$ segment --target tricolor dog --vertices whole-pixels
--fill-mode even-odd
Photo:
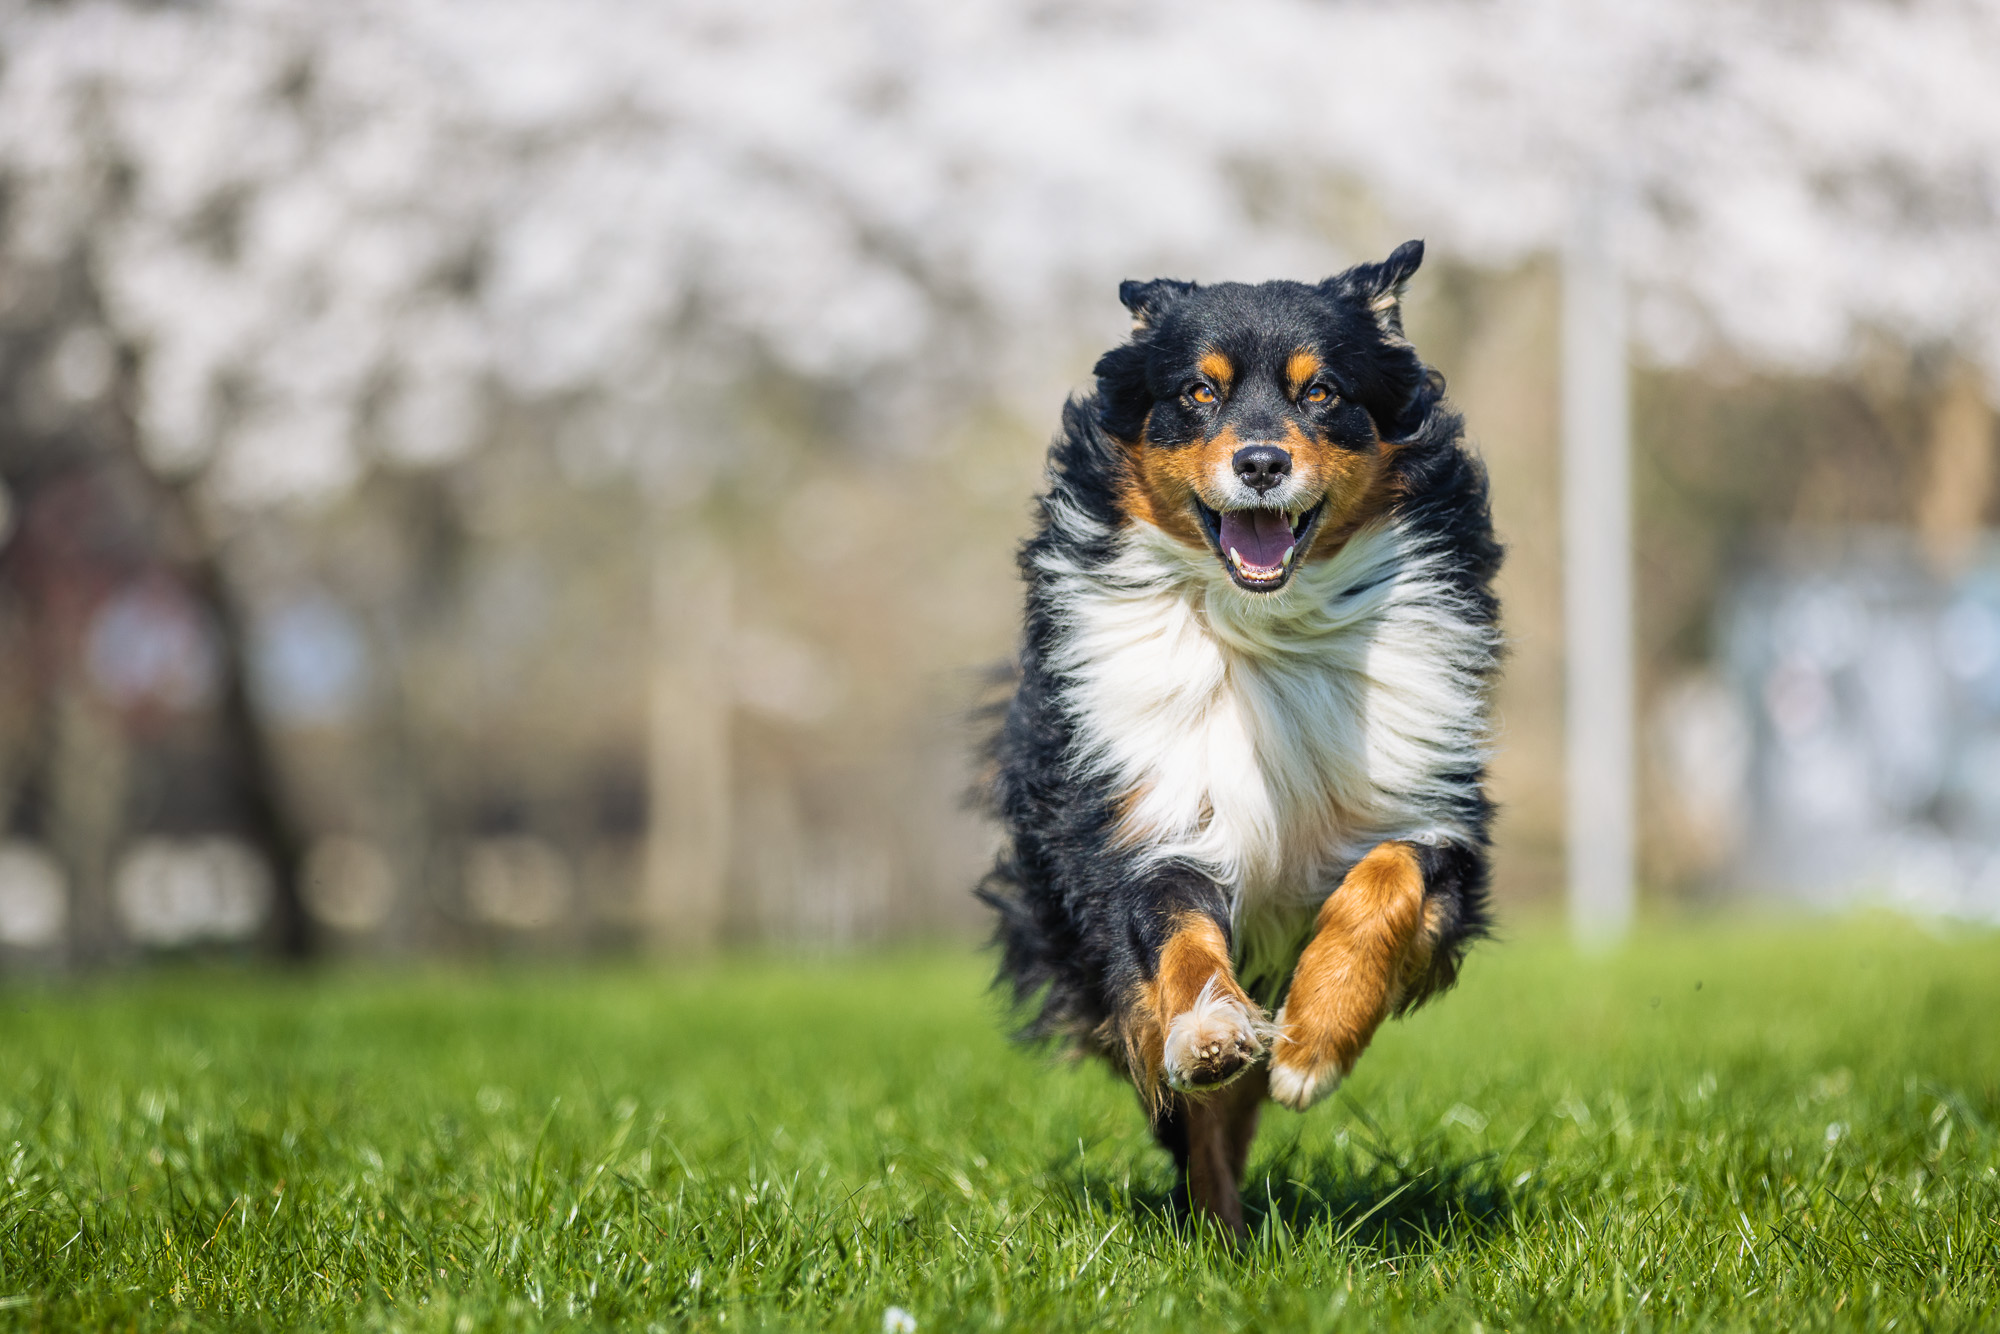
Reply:
[[[1467,945],[1485,931],[1489,804],[1483,792],[1490,688],[1499,650],[1491,582],[1502,554],[1491,532],[1485,470],[1463,445],[1461,421],[1403,333],[1399,302],[1424,248],[1417,241],[1318,284],[1126,282],[1119,293],[1136,321],[1130,339],[1098,361],[1094,394],[1070,401],[1050,453],[1037,531],[1020,552],[1028,599],[1014,691],[994,742],[991,800],[1007,839],[980,895],[999,912],[1002,975],[1029,1016],[1026,1032],[1107,1056],[1136,1085],[1157,1137],[1180,1166],[1183,1200],[1241,1234],[1240,1183],[1264,1098],[1304,1111],[1342,1082],[1382,1022],[1450,986]]]

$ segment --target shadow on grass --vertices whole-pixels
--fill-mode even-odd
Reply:
[[[1325,1230],[1337,1244],[1353,1243],[1392,1256],[1472,1243],[1503,1230],[1517,1213],[1517,1194],[1501,1179],[1498,1155],[1457,1152],[1440,1136],[1425,1136],[1398,1148],[1359,1104],[1347,1103],[1354,1117],[1339,1146],[1309,1151],[1294,1138],[1269,1158],[1254,1154],[1243,1190],[1246,1223],[1254,1236],[1275,1222],[1297,1239]],[[1077,1162],[1051,1163],[1051,1179],[1064,1179],[1077,1196],[1104,1202],[1125,1200],[1139,1225],[1177,1232],[1188,1227],[1184,1204],[1171,1189],[1171,1170],[1162,1152],[1157,1175],[1144,1182],[1083,1169]]]
[[[1281,1222],[1297,1237],[1325,1227],[1337,1240],[1373,1248],[1388,1256],[1470,1242],[1502,1230],[1515,1212],[1506,1186],[1494,1179],[1490,1157],[1427,1156],[1421,1149],[1411,1155],[1416,1165],[1317,1160],[1288,1150],[1245,1184],[1246,1221],[1255,1233],[1271,1218]]]

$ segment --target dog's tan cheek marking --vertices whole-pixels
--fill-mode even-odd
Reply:
[[[1200,496],[1212,509],[1224,508],[1214,502],[1223,499],[1215,494],[1216,478],[1232,475],[1233,469],[1232,458],[1244,445],[1234,425],[1230,425],[1193,447],[1199,451],[1189,471],[1191,496]],[[1208,546],[1205,532],[1201,535],[1203,545]]]
[[[1226,430],[1215,438],[1166,447],[1145,440],[1121,445],[1126,463],[1124,484],[1120,489],[1120,506],[1134,520],[1151,524],[1185,545],[1206,550],[1209,543],[1190,502],[1200,493],[1203,473],[1218,448],[1234,450],[1234,430]]]
[[[1421,869],[1413,849],[1405,843],[1383,843],[1361,860],[1320,908],[1314,937],[1301,956],[1286,999],[1279,1059],[1290,1066],[1316,1069],[1329,1063],[1345,1074],[1368,1044],[1381,1021],[1394,1007],[1404,986],[1428,966],[1436,919],[1425,910]]]
[[[1322,439],[1315,441],[1310,454],[1326,471],[1326,509],[1305,559],[1316,563],[1336,557],[1355,532],[1387,511],[1396,500],[1394,477],[1388,465],[1393,447],[1377,439],[1369,450],[1355,451]]]
[[[1334,499],[1333,490],[1339,486],[1341,461],[1337,456],[1338,451],[1325,441],[1307,433],[1295,422],[1288,421],[1280,443],[1292,457],[1293,475],[1296,484],[1304,494],[1325,493],[1330,500]]]
[[[1358,451],[1338,445],[1325,437],[1307,433],[1296,422],[1288,423],[1283,444],[1292,455],[1294,475],[1303,494],[1324,496],[1325,509],[1305,556],[1306,560],[1325,560],[1336,554],[1355,530],[1385,508],[1386,448],[1378,442],[1368,451]]]

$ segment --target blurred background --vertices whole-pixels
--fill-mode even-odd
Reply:
[[[1061,401],[1125,327],[1120,278],[1314,279],[1421,235],[1430,247],[1408,309],[1415,344],[1444,373],[1492,472],[1511,663],[1497,705],[1498,895],[1517,919],[1589,891],[1653,910],[1747,898],[1835,907],[1863,899],[2000,922],[2000,547],[1992,542],[2000,349],[2000,6],[1939,0],[1248,4],[641,0],[255,0],[130,4],[3,1],[0,49],[0,966],[17,971],[113,964],[165,953],[623,952],[971,934],[990,835],[966,808],[972,711],[1010,647],[1020,595],[1013,560]]]

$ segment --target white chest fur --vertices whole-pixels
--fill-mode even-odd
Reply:
[[[1051,664],[1068,677],[1078,769],[1107,777],[1122,797],[1121,835],[1149,858],[1199,865],[1229,892],[1245,972],[1288,971],[1305,924],[1348,867],[1381,840],[1471,841],[1460,815],[1488,736],[1483,686],[1496,649],[1496,637],[1438,574],[1437,559],[1393,523],[1362,529],[1333,559],[1303,568],[1287,588],[1271,596],[1242,593],[1206,551],[1190,551],[1146,524],[1127,531],[1116,559],[1100,569],[1049,568],[1061,586],[1062,632]]]

